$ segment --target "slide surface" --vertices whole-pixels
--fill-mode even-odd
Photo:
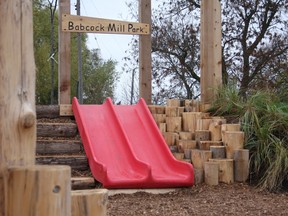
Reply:
[[[75,97],[72,102],[72,107],[88,160],[91,171],[95,179],[101,182],[105,188],[161,188],[191,186],[194,184],[194,172],[191,164],[179,161],[174,158],[164,140],[144,100],[140,99],[139,103],[135,105],[113,105],[109,97],[103,105],[80,105]]]

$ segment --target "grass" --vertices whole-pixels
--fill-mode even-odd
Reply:
[[[270,191],[276,191],[282,188],[283,183],[288,181],[288,103],[282,103],[278,97],[268,92],[264,92],[258,91],[250,95],[245,99],[240,96],[236,88],[230,87],[225,87],[219,91],[217,97],[210,111],[216,115],[233,116],[240,119],[242,129],[245,133],[245,148],[250,150],[250,168],[251,178],[260,188],[269,190]]]

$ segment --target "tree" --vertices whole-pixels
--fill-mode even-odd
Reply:
[[[84,86],[83,87],[83,102],[86,104],[99,104],[103,103],[106,98],[110,97],[113,99],[115,84],[118,79],[118,77],[115,70],[116,62],[112,60],[104,61],[100,58],[99,50],[95,50],[88,51],[87,71],[85,71],[83,79]]]
[[[287,69],[287,42],[288,38],[287,27],[287,10],[284,6],[288,4],[288,0],[221,0],[222,8],[222,53],[223,82],[226,83],[232,82],[237,84],[241,90],[240,93],[244,96],[248,93],[250,89],[261,88],[264,83],[271,83],[271,85],[265,85],[266,88],[272,88],[278,85],[278,81],[283,80],[281,77]],[[200,11],[200,0],[171,0],[169,1],[160,1],[153,13],[152,39],[153,65],[154,98],[160,97],[197,98],[199,93],[200,71],[199,63],[200,55],[199,45]],[[136,50],[137,46],[133,45],[132,49]],[[134,4],[129,4],[131,8],[135,7]]]
[[[49,104],[57,102],[58,91],[57,78],[54,74],[58,73],[58,67],[53,67],[57,64],[58,54],[57,50],[58,44],[58,31],[53,32],[53,29],[57,29],[58,23],[56,7],[57,1],[47,0],[34,0],[33,14],[34,22],[34,48],[36,68],[36,104]],[[85,99],[85,103],[102,102],[104,97],[113,97],[114,91],[114,82],[116,82],[117,78],[115,67],[116,62],[111,60],[105,61],[101,59],[100,51],[90,51],[86,44],[88,35],[83,33],[81,37],[82,47],[82,54],[83,60],[82,65],[84,76],[87,77],[83,80]],[[77,45],[77,33],[71,33],[71,96],[77,96],[78,74]],[[55,18],[51,18],[52,15]]]

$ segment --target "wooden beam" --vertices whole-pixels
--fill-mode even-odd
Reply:
[[[71,42],[70,33],[68,32],[62,32],[62,23],[61,18],[62,20],[62,14],[70,14],[70,0],[59,0],[59,20],[58,41],[59,52],[58,55],[58,89],[58,102],[60,105],[63,104],[71,104],[71,71],[70,46]]]
[[[140,35],[139,38],[139,91],[140,97],[141,97],[145,100],[147,104],[151,104],[152,100],[152,89],[151,85],[152,75],[152,60],[151,55],[152,45],[151,34],[149,35]],[[151,26],[152,21],[151,20],[151,0],[139,0],[139,18],[140,22],[149,24]]]
[[[222,85],[222,68],[221,33],[221,11],[220,4],[219,0],[201,0],[201,25],[200,48],[200,57],[201,79],[200,83],[201,91],[201,104],[208,104],[212,102],[215,97],[216,90]]]
[[[7,215],[8,197],[8,166],[15,165],[30,165],[34,164],[34,160],[36,139],[36,125],[35,102],[35,69],[33,47],[32,0],[15,0],[13,1],[5,0],[1,1],[0,12],[1,16],[0,23],[0,90],[0,216]]]

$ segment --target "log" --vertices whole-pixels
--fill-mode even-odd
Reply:
[[[164,114],[152,114],[153,117],[157,125],[159,125],[161,123],[166,123],[166,115]]]
[[[194,134],[191,132],[179,132],[179,139],[184,140],[193,140],[194,138]]]
[[[95,179],[92,177],[72,177],[71,180],[71,186],[72,190],[79,190],[88,189],[92,189],[96,187]]]
[[[225,131],[224,134],[224,141],[225,139],[224,145],[226,148],[226,157],[229,159],[233,159],[233,155],[235,150],[239,149],[243,149],[244,145],[244,132],[240,131]]]
[[[204,182],[204,169],[199,169],[194,167],[194,184],[196,185],[200,184]]]
[[[208,130],[196,130],[195,133],[195,139],[197,143],[198,147],[200,142],[201,141],[206,141],[210,140],[210,131]]]
[[[202,119],[197,119],[196,130],[209,130],[209,126],[212,121],[212,118],[204,118]]]
[[[190,161],[191,164],[191,153],[192,149],[184,149],[184,159],[189,159]]]
[[[176,141],[180,138],[179,137],[178,133],[168,132],[164,132],[166,133],[162,133],[162,137],[163,136],[165,140],[167,145],[169,146],[174,145],[176,145]]]
[[[202,118],[202,115],[204,115],[200,112],[184,112],[183,114],[182,112],[183,124],[183,131],[193,132],[194,133],[196,129],[197,120]]]
[[[165,133],[166,131],[166,123],[159,123],[159,125],[158,126],[161,133]]]
[[[221,131],[222,141],[224,142],[225,137],[224,135],[225,131],[240,131],[240,126],[241,128],[240,124],[222,124],[221,127]]]
[[[214,141],[220,141],[222,140],[221,129],[222,122],[220,121],[215,121],[213,119],[209,126],[209,130],[211,133],[211,140]]]
[[[85,216],[83,215],[91,216],[95,215],[100,216],[106,216],[107,211],[108,195],[108,190],[106,189],[93,189],[95,190],[90,190],[72,191],[72,216]]]
[[[49,118],[53,119],[55,118],[59,118],[60,114],[60,109],[59,105],[37,105],[36,107],[36,111],[37,119],[44,118]]]
[[[36,159],[36,164],[41,165],[66,165],[70,166],[73,170],[81,170],[83,171],[89,169],[88,162],[86,156],[77,156],[73,155],[75,156],[37,156]]]
[[[166,104],[167,102],[167,106],[174,107],[180,107],[180,100],[178,99],[167,99]]]
[[[219,164],[218,162],[214,162],[208,161],[204,163],[204,175],[205,175],[204,179],[206,184],[211,186],[220,184],[219,183]]]
[[[179,117],[178,108],[179,107],[175,107],[171,106],[172,107],[167,106],[166,105],[165,110],[166,117]]]
[[[166,123],[167,129],[166,127],[167,132],[178,132],[182,130],[182,118],[180,117],[166,117]]]
[[[222,141],[212,141],[209,140],[205,141],[201,141],[198,143],[199,147],[199,150],[211,150],[210,147],[213,146],[223,146],[223,145]],[[212,154],[213,156],[213,151]]]
[[[81,141],[73,140],[37,140],[36,151],[37,154],[75,154],[84,153],[84,149],[82,144]]]
[[[234,151],[234,175],[235,181],[240,182],[246,182],[249,176],[249,150],[245,149],[239,149]]]
[[[234,183],[234,174],[233,163],[233,159],[209,159],[210,162],[215,162],[219,163],[219,182],[230,184],[230,183]]]
[[[212,158],[215,159],[225,159],[226,157],[226,147],[224,146],[210,146],[210,150],[212,153]]]
[[[178,151],[178,146],[176,145],[170,145],[169,148],[172,153],[177,153]]]
[[[174,152],[176,153],[172,153],[177,160],[183,160],[184,158],[184,153]]]
[[[0,23],[0,86],[0,216],[8,215],[7,210],[7,199],[8,181],[7,170],[8,166],[17,165],[26,166],[33,165],[35,161],[36,129],[35,94],[35,76],[36,78],[33,48],[33,9],[31,0],[18,0],[10,1],[6,0],[1,2],[0,11],[1,16]],[[12,202],[13,207],[18,208]],[[21,194],[16,192],[17,195],[21,196]]]
[[[191,157],[192,163],[194,167],[194,168],[199,169],[204,169],[204,162],[208,161],[210,161],[208,160],[212,158],[212,152],[210,151],[196,150],[192,149],[191,153]]]
[[[60,116],[74,116],[73,110],[72,109],[72,105],[70,104],[60,104]]]
[[[197,145],[196,141],[194,140],[179,140],[175,143],[177,143],[178,149],[179,152],[184,153],[184,150],[187,149],[196,149]]]
[[[37,126],[37,136],[40,137],[75,137],[78,133],[78,128],[76,124],[74,123],[38,123]]]
[[[70,182],[71,170],[69,166],[20,166],[18,167],[13,167],[9,168],[8,197],[8,202],[7,215],[15,215],[27,216],[34,215],[49,216],[53,215],[57,216],[66,215],[71,215],[71,200],[70,196],[71,188],[71,180]]]
[[[148,105],[148,109],[150,110],[151,114],[165,114],[165,106],[157,105]]]

